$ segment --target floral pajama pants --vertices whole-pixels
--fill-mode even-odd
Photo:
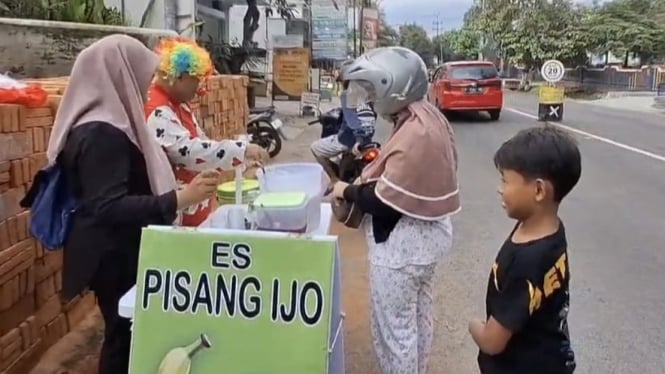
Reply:
[[[371,310],[371,324],[374,348],[383,374],[425,374],[433,337],[433,310],[432,283],[436,264],[426,265],[411,265],[396,269],[388,267],[370,264]]]

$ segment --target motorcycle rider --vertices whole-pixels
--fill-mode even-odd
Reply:
[[[349,151],[358,156],[360,155],[359,147],[372,141],[375,130],[377,115],[371,102],[360,100],[348,92],[349,81],[344,80],[344,67],[342,67],[337,78],[337,82],[342,84],[342,91],[340,98],[342,109],[341,127],[338,133],[324,138],[319,139],[312,143],[311,149],[318,163],[321,164],[333,184],[339,179],[335,171],[334,161],[332,159],[345,152]]]

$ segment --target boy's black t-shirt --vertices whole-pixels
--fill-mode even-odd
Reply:
[[[478,360],[482,374],[571,374],[575,368],[574,355],[570,345],[567,320],[569,304],[569,285],[570,273],[568,265],[566,235],[562,222],[557,232],[546,237],[526,243],[513,243],[511,239],[514,231],[500,249],[490,273],[486,298],[486,307],[487,319],[492,316],[503,326],[512,331],[513,335],[502,353],[492,356],[480,352]]]

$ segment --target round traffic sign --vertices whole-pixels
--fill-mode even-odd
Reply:
[[[555,60],[548,60],[542,65],[541,70],[541,74],[544,80],[550,83],[555,83],[560,81],[563,79],[565,72],[565,68],[562,62]]]

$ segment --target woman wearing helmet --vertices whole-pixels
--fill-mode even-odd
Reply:
[[[364,227],[369,248],[371,301],[371,321],[374,346],[383,373],[425,373],[433,336],[432,283],[436,265],[452,245],[452,231],[451,216],[460,210],[457,177],[457,157],[451,127],[443,115],[425,100],[428,89],[427,70],[421,58],[413,51],[400,47],[377,48],[361,56],[345,69],[344,79],[349,81],[348,96],[360,101],[372,101],[378,114],[394,123],[394,129],[378,158],[366,167],[361,176],[361,184],[350,185],[337,181],[332,192],[334,197],[355,203],[365,214]]]

